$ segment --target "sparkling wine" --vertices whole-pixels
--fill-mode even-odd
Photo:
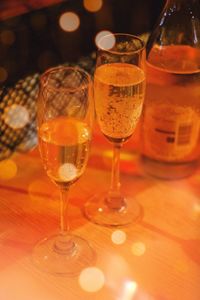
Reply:
[[[73,183],[81,176],[85,169],[88,159],[89,145],[91,138],[91,134],[90,130],[86,124],[80,121],[78,121],[72,118],[59,117],[59,118],[47,121],[48,122],[43,123],[39,131],[39,141],[40,151],[43,163],[49,177],[57,184],[61,185],[66,186]]]
[[[95,72],[94,81],[94,95],[98,121],[102,132],[111,142],[124,142],[131,136],[137,124],[141,114],[144,96],[145,84],[145,76],[143,70],[138,67],[137,66],[125,63],[112,63],[108,64],[105,64],[98,67]]]
[[[199,159],[199,152],[200,106],[200,50],[187,46],[168,46],[162,47],[162,56],[156,47],[150,53],[147,65],[147,86],[143,117],[143,124],[142,137],[143,145],[142,147],[143,159],[149,172],[153,174],[156,172],[160,177],[176,177],[176,173],[181,165],[194,165],[196,160]],[[173,169],[173,174],[167,174],[167,165],[170,169],[170,164]],[[177,176],[181,176],[181,170]],[[165,170],[162,166],[165,165]]]

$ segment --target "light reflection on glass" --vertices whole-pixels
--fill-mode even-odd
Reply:
[[[70,181],[76,178],[77,176],[78,171],[75,165],[70,163],[65,163],[60,166],[58,171],[60,179],[66,181]]]
[[[78,15],[76,13],[72,12],[65,12],[60,16],[59,23],[60,27],[65,31],[69,32],[73,32],[73,31],[77,30],[80,24],[80,20]]]
[[[100,10],[103,4],[103,1],[101,0],[84,0],[83,3],[84,6],[86,10],[88,10],[90,12],[96,12]]]
[[[111,31],[103,30],[105,31],[101,31],[98,33],[97,34],[95,38],[95,43],[97,47],[102,48],[106,50],[112,49],[111,48],[114,46],[115,42],[115,38]],[[106,44],[101,42],[101,38],[106,35],[109,35],[110,33],[110,37],[109,42],[107,40]]]
[[[82,289],[87,292],[96,292],[98,291],[104,286],[105,282],[105,278],[103,273],[99,268],[95,267],[90,267],[83,269],[79,277],[79,283]]]

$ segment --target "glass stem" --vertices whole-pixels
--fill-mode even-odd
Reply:
[[[59,254],[61,254],[69,256],[73,255],[75,248],[76,248],[71,236],[69,233],[69,223],[68,214],[69,198],[68,196],[69,192],[69,188],[64,188],[66,189],[61,188],[60,191],[60,233],[58,236],[54,245],[54,250]]]
[[[62,189],[61,187],[60,192],[60,231],[62,235],[67,235],[65,234],[69,233],[69,224],[68,215],[69,197],[69,188],[65,189]]]
[[[122,144],[120,143],[114,143],[113,152],[112,170],[111,175],[111,183],[108,195],[108,197],[106,200],[109,207],[109,208],[118,210],[124,207],[125,205],[124,199],[121,194],[121,191],[120,186],[121,188],[120,179],[120,155]]]

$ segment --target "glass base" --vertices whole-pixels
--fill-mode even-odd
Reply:
[[[111,208],[106,200],[107,198],[107,194],[102,194],[104,195],[96,195],[93,197],[85,204],[84,209],[84,213],[87,219],[88,219],[92,222],[100,225],[109,226],[122,226],[130,224],[139,221],[142,217],[143,212],[142,208],[139,203],[135,201],[136,200],[130,197],[125,197],[124,200],[124,204],[122,207],[118,208]]]
[[[50,273],[54,275],[74,276],[80,273],[82,269],[83,269],[94,264],[95,256],[95,252],[90,246],[88,242],[80,237],[75,235],[67,235],[67,242],[66,238],[59,234],[45,239],[38,243],[33,250],[32,257],[32,261],[35,266],[42,271]]]

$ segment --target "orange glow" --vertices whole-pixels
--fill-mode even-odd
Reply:
[[[193,206],[192,215],[193,216],[191,216],[193,220],[198,220],[200,217],[200,203],[195,203]]]
[[[57,189],[52,185],[51,184],[46,182],[43,180],[33,180],[28,187],[29,196],[34,200],[41,199],[41,197],[44,197],[44,195],[48,196],[48,200],[50,195],[51,200],[52,199],[54,199],[59,198],[59,193]]]
[[[135,281],[129,281],[125,282],[125,284],[123,294],[121,298],[121,300],[132,300],[134,296],[137,291],[138,285]]]
[[[86,10],[88,10],[90,12],[96,12],[100,10],[103,4],[103,1],[101,0],[84,0],[83,3],[84,6]]]
[[[1,67],[0,68],[0,82],[3,82],[7,79],[8,75],[8,74],[5,68]]]
[[[140,256],[144,255],[145,251],[146,251],[146,247],[144,243],[140,242],[135,242],[134,244],[133,242],[131,249],[132,253],[136,256]]]
[[[3,118],[6,124],[12,128],[15,129],[23,128],[29,121],[29,113],[27,109],[20,105],[14,104],[8,107],[7,107],[3,116]]]
[[[77,30],[80,24],[80,20],[78,15],[76,13],[72,12],[66,12],[60,16],[59,23],[60,27],[65,31],[69,32],[73,32],[73,31]]]
[[[188,266],[188,264],[186,262],[179,260],[177,261],[176,262],[175,267],[178,272],[181,273],[187,273],[189,269]]]
[[[90,268],[83,269],[79,277],[79,283],[82,289],[86,291],[87,292],[96,292],[98,291],[104,286],[105,282],[105,278],[103,273],[99,268],[93,267],[88,267]]]
[[[111,238],[113,243],[118,245],[123,244],[126,240],[126,233],[124,231],[120,230],[116,230],[112,233]]]
[[[112,32],[104,30],[105,31],[101,31],[98,33],[97,34],[95,38],[95,43],[97,47],[102,48],[106,50],[108,50],[112,48],[114,46],[115,42],[115,38],[113,34],[112,33]],[[107,43],[104,43],[101,41],[102,37],[106,36],[104,35],[110,35],[109,41],[108,39],[106,42]]]
[[[13,160],[7,159],[6,160],[0,161],[0,179],[7,180],[11,179],[15,177],[17,173],[17,167],[16,163]]]
[[[137,157],[134,155],[129,153],[121,152],[120,156],[121,160],[127,161],[131,161],[136,160]],[[113,157],[113,151],[111,150],[106,150],[104,151],[103,151],[102,155],[104,156],[102,157],[111,158]]]

